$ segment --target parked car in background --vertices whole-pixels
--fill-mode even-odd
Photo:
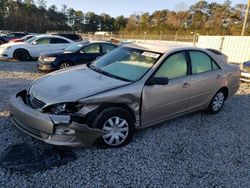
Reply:
[[[8,42],[11,43],[20,42],[24,42],[35,36],[36,35],[27,35],[23,37],[18,39],[12,39]]]
[[[4,35],[10,33],[12,31],[10,30],[0,30],[0,35]]]
[[[24,42],[16,43],[11,43],[5,44],[0,46],[0,57],[5,58],[14,58],[21,61],[25,61],[25,60],[38,58],[42,53],[46,53],[61,50],[73,44],[75,42],[71,40],[64,37],[59,36],[45,35],[38,35]]]
[[[241,81],[250,83],[250,61],[246,61],[248,62],[244,62],[243,65],[241,73]]]
[[[93,42],[89,43],[85,41],[84,41],[72,45],[64,49],[64,51],[56,53],[42,54],[39,59],[38,62],[38,66],[39,70],[44,71],[51,71],[68,67],[81,64],[86,64],[91,62],[103,55],[110,52],[117,47],[117,45],[107,42]]]
[[[75,33],[54,33],[51,35],[56,35],[61,36],[67,38],[76,42],[82,41],[83,40],[81,36],[79,34]]]
[[[2,35],[0,37],[0,45],[6,43],[7,43],[11,40],[14,39],[18,39],[23,37],[29,34],[25,32],[12,32],[4,35]]]
[[[20,92],[13,96],[10,101],[10,108],[12,120],[18,128],[28,134],[49,144],[68,146],[88,146],[94,143],[102,147],[118,147],[127,144],[132,138],[135,129],[145,128],[165,121],[172,118],[196,111],[205,110],[211,114],[217,114],[222,108],[225,100],[236,93],[240,85],[240,70],[239,66],[228,64],[224,57],[207,50],[193,47],[161,46],[136,43],[119,47],[92,63],[51,73],[33,82],[28,89]]]

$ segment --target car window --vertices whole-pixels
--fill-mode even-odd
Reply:
[[[221,68],[217,65],[218,64],[213,61],[212,62],[212,66],[213,70],[217,70]]]
[[[162,54],[157,53],[153,52],[126,47],[121,47],[115,49],[106,55],[103,56],[92,64],[95,68],[94,70],[101,70],[102,73],[107,75],[111,75],[114,77],[128,81],[136,81],[142,78],[145,73],[149,70],[150,70],[155,63],[160,58]]]
[[[108,44],[102,44],[102,52],[104,53],[108,53],[112,51],[114,48],[115,50],[115,46]]]
[[[51,44],[59,44],[70,43],[68,41],[60,38],[51,38],[50,41]]]
[[[8,34],[5,36],[10,37],[15,37],[15,34]]]
[[[81,50],[82,51],[85,53],[89,54],[96,53],[100,53],[100,45],[98,44],[91,44]]]
[[[26,35],[27,34],[17,33],[16,32],[15,37],[22,37]]]
[[[166,59],[158,70],[155,75],[155,77],[166,77],[170,79],[172,79],[180,77],[186,76],[188,71],[187,65],[187,61],[185,52],[179,52],[172,55]]]
[[[215,70],[219,68],[213,61],[209,56],[202,52],[196,51],[191,51],[189,52],[192,64],[192,73],[195,74],[201,73],[213,70],[213,66]]]
[[[80,36],[76,34],[54,34],[52,35],[57,35],[62,36],[69,39],[76,41],[78,40],[82,40],[81,36]]]
[[[50,38],[41,38],[39,39],[38,39],[35,41],[37,45],[51,44],[50,43]]]

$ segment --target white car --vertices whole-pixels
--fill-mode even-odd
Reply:
[[[0,57],[3,58],[9,59],[10,58],[14,58],[21,61],[24,61],[29,59],[38,58],[42,53],[46,53],[61,50],[71,45],[76,42],[71,40],[64,37],[59,36],[47,35],[40,35],[32,38],[24,42],[12,43],[8,43],[0,46]]]

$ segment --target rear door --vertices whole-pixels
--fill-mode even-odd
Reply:
[[[191,85],[191,91],[190,98],[188,106],[188,110],[192,110],[201,109],[205,107],[206,107],[207,103],[209,103],[214,95],[220,88],[221,82],[223,82],[223,75],[224,75],[222,70],[210,56],[204,52],[196,50],[191,50],[189,52],[192,68],[192,74],[190,83]]]
[[[142,123],[144,126],[159,122],[170,117],[175,115],[180,114],[186,111],[190,94],[190,86],[189,79],[190,81],[189,70],[189,63],[187,57],[187,51],[182,51],[173,54],[166,58],[160,67],[152,77],[168,77],[169,81],[168,85],[145,85],[142,94]]]
[[[50,37],[41,37],[43,38],[39,38],[35,41],[34,41],[30,44],[31,46],[29,51],[32,57],[38,57],[43,53],[48,53],[52,51],[53,49],[51,45],[50,44]]]
[[[64,49],[70,45],[72,44],[70,42],[66,40],[61,38],[56,38],[54,37],[50,39],[50,43],[53,50],[54,51],[59,51]]]

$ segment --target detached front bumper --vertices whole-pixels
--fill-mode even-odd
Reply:
[[[16,127],[33,137],[43,141],[49,144],[61,146],[80,147],[86,147],[92,145],[98,137],[99,138],[106,133],[97,129],[93,129],[89,127],[85,124],[79,124],[71,121],[70,116],[45,114],[36,109],[33,108],[25,104],[24,100],[25,96],[23,95],[27,92],[23,91],[10,98],[10,105],[11,117]]]
[[[241,81],[250,83],[250,73],[246,72],[241,72]]]

